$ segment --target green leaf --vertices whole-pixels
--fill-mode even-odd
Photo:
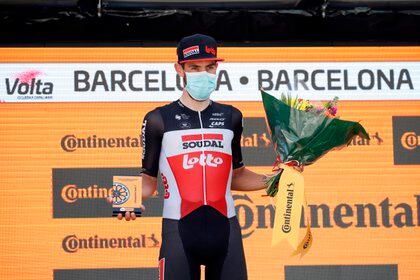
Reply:
[[[272,141],[276,152],[282,162],[295,160],[304,165],[308,165],[313,163],[318,159],[331,150],[348,145],[353,138],[357,135],[365,139],[370,139],[363,126],[356,122],[343,120],[336,118],[329,118],[321,113],[321,114],[311,111],[302,111],[293,107],[291,95],[286,96],[282,95],[281,100],[279,100],[265,92],[261,91],[263,103],[266,114],[268,124],[270,129]]]

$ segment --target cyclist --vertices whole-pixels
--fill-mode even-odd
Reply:
[[[181,38],[177,48],[178,60],[175,64],[175,70],[184,81],[184,87],[181,97],[176,101],[148,112],[143,120],[142,131],[143,148],[142,165],[144,171],[142,175],[143,197],[146,198],[156,192],[158,171],[160,173],[165,190],[162,229],[162,243],[159,259],[160,280],[176,279],[191,280],[200,279],[200,265],[205,265],[205,276],[207,280],[219,279],[240,280],[247,279],[247,273],[240,228],[235,212],[231,190],[250,191],[263,189],[266,176],[249,171],[243,164],[240,143],[242,131],[242,113],[233,106],[220,104],[209,99],[216,86],[216,73],[218,62],[224,60],[217,57],[217,43],[212,37],[199,34]],[[125,220],[135,220],[135,213],[125,212]],[[124,218],[120,213],[118,220]]]

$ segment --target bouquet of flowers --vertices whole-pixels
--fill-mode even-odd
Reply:
[[[261,91],[267,122],[270,129],[271,137],[277,157],[273,170],[279,172],[266,181],[267,194],[272,197],[277,196],[276,213],[272,245],[286,237],[290,243],[301,252],[309,249],[312,238],[308,227],[307,235],[299,246],[297,238],[304,193],[303,176],[296,170],[303,170],[303,166],[312,164],[321,157],[332,150],[342,148],[348,145],[356,135],[369,140],[369,136],[362,125],[357,122],[342,120],[336,117],[338,97],[319,106],[307,100],[295,98],[283,94],[280,100],[266,93]],[[282,210],[281,217],[277,212]]]

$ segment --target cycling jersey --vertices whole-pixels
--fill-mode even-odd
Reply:
[[[179,219],[187,215],[202,205],[208,205],[216,209],[222,214],[229,218],[235,216],[234,204],[230,191],[230,187],[233,169],[243,166],[240,145],[240,139],[242,131],[242,115],[239,110],[229,105],[220,104],[212,101],[207,108],[200,112],[194,111],[185,106],[179,100],[162,107],[157,108],[146,115],[142,126],[143,144],[143,158],[142,163],[145,174],[156,177],[159,169],[165,190],[163,216],[164,218]]]
[[[200,112],[189,109],[179,100],[158,108],[146,114],[142,127],[143,169],[145,174],[155,177],[160,173],[165,190],[162,229],[162,243],[159,256],[159,266],[160,280],[200,280],[200,265],[206,265],[206,280],[247,280],[246,264],[243,249],[241,233],[230,190],[233,169],[243,167],[240,143],[242,128],[242,114],[237,108],[211,101],[207,108]]]

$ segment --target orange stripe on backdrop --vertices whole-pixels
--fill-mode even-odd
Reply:
[[[223,58],[228,62],[325,62],[344,61],[420,61],[420,47],[264,47],[248,48],[228,47],[224,48],[220,47],[218,55]],[[22,62],[26,63],[35,62],[176,62],[176,52],[175,48],[146,48],[142,47],[134,48],[129,48],[0,48],[0,58],[2,62]]]
[[[158,248],[128,249],[81,249],[73,253],[63,251],[63,238],[73,235],[85,239],[97,235],[101,238],[114,238],[155,234],[160,241],[160,218],[144,218],[132,223],[117,221],[113,218],[71,218],[52,219],[52,168],[138,167],[140,163],[141,148],[80,149],[70,153],[62,150],[61,143],[63,136],[73,134],[77,137],[86,137],[94,135],[101,137],[137,137],[140,132],[141,121],[146,112],[162,103],[116,103],[0,104],[0,123],[0,195],[2,199],[0,206],[0,245],[1,279],[52,279],[52,269],[81,268],[143,267],[157,267]],[[261,196],[263,192],[247,193],[252,202],[242,199],[236,200],[236,205],[244,205],[239,212],[241,224],[245,223],[245,214],[249,209],[249,226],[243,233],[251,233],[244,241],[250,280],[259,279],[284,279],[283,265],[352,264],[398,264],[399,280],[420,279],[420,237],[415,195],[420,195],[419,189],[420,175],[417,165],[394,166],[393,161],[393,143],[392,116],[420,116],[420,101],[378,101],[370,102],[340,101],[339,113],[342,119],[360,120],[371,135],[378,132],[384,142],[380,144],[374,142],[365,146],[351,146],[340,151],[332,152],[304,171],[308,203],[315,205],[325,204],[330,211],[327,217],[333,227],[313,228],[314,242],[311,251],[302,259],[288,257],[292,251],[286,242],[275,248],[270,248],[271,232],[269,225],[269,199]],[[400,202],[409,205],[415,226],[398,228],[394,225],[390,228],[385,228],[382,224],[381,208],[379,204],[388,198],[391,205],[389,211],[390,223],[394,224],[394,218],[403,208],[394,209]],[[354,204],[375,204],[379,227],[355,227],[358,214]],[[263,117],[264,113],[260,102],[231,102],[242,111],[245,117]],[[344,222],[353,224],[348,228],[340,228],[335,224],[334,215],[335,208],[342,203],[352,207],[353,215],[342,218]],[[251,166],[252,170],[262,173],[270,172],[270,166]],[[365,223],[371,224],[367,213]],[[319,213],[319,224],[324,222]]]

